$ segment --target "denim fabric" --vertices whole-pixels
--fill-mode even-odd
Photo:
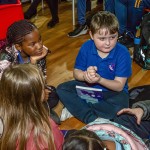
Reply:
[[[141,3],[139,8],[135,8],[134,6],[135,2],[135,0],[106,0],[105,5],[105,10],[108,11],[112,12],[113,13],[117,16],[119,23],[120,26],[119,31],[121,35],[123,32],[127,32],[130,37],[133,38],[134,38],[134,37],[136,30],[136,25],[137,27],[140,23],[142,18],[143,13],[143,9],[147,6],[145,6],[143,0]],[[112,3],[109,2],[112,1],[113,1],[113,6]]]
[[[114,91],[103,92],[104,99],[97,103],[91,104],[93,103],[87,103],[77,95],[76,89],[76,85],[84,86],[84,82],[80,82],[75,80],[67,82],[66,82],[59,85],[56,90],[57,90],[57,94],[59,95],[60,100],[73,116],[74,116],[80,120],[85,123],[88,123],[94,121],[96,118],[100,117],[108,119],[112,119],[112,118],[116,117],[116,113],[121,109],[125,107],[128,107],[129,98],[128,94],[122,91],[123,92],[112,92]]]
[[[115,0],[106,0],[102,1],[104,2],[104,10],[108,11],[115,14]]]
[[[83,25],[86,23],[86,16],[85,18],[86,12],[86,0],[77,0],[77,12],[78,24]]]
[[[139,137],[144,138],[149,138],[150,134],[150,120],[144,121],[146,120],[142,120],[140,125],[139,126],[136,122],[136,118],[134,116],[128,115],[123,115],[116,117],[114,120],[114,122],[116,122],[126,127],[131,130],[139,136]]]

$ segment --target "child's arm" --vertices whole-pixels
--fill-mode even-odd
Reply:
[[[85,81],[89,83],[91,82],[87,80],[89,80],[87,76],[87,74],[92,77],[95,77],[96,75],[97,67],[93,66],[95,67],[91,66],[86,70],[88,71],[83,71],[79,69],[74,69],[74,73],[73,71],[74,78],[80,81]]]
[[[102,85],[107,88],[114,91],[122,91],[127,79],[128,78],[119,77],[115,77],[115,79],[114,80],[110,80],[105,78],[102,78],[99,74],[95,73],[97,72],[97,67],[93,66],[89,66],[91,67],[88,67],[87,71],[83,71],[78,69],[74,69],[74,70],[73,74],[75,79],[81,81],[86,81],[88,83],[92,83],[90,84],[96,83]]]
[[[85,74],[84,78],[86,82],[91,83],[96,83],[100,84],[109,89],[115,91],[122,91],[127,79],[128,78],[119,77],[115,77],[115,79],[114,80],[110,80],[105,78],[102,78],[99,74],[95,73],[97,72],[97,67],[93,66],[90,66],[85,73]]]
[[[109,80],[101,77],[101,79],[97,82],[100,84],[104,86],[105,87],[106,87],[111,90],[116,91],[122,91],[127,80],[127,78],[119,77],[115,77],[115,79],[113,80]]]
[[[99,75],[95,72],[97,72],[97,67],[95,66],[90,66],[89,68],[88,66],[86,73],[85,71],[84,77],[85,81],[89,83],[96,83],[101,79],[100,75]]]
[[[144,113],[143,109],[139,107],[140,108],[131,108],[133,109],[129,108],[125,108],[121,110],[116,114],[118,115],[125,114],[129,114],[135,116],[137,120],[137,123],[139,126],[142,119],[142,117]]]
[[[85,81],[84,76],[85,72],[79,69],[74,69],[73,74],[74,78],[77,80],[81,81]]]

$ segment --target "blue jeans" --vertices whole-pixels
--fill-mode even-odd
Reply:
[[[80,120],[85,123],[88,123],[93,121],[97,118],[100,117],[108,119],[112,119],[116,117],[116,113],[123,108],[128,107],[129,99],[129,98],[128,94],[123,91],[119,92],[107,91],[109,92],[103,92],[103,95],[104,99],[97,103],[91,104],[93,103],[87,103],[77,95],[76,89],[76,85],[84,86],[84,83],[82,82],[77,81],[73,80],[73,81],[66,82],[59,85],[56,90],[58,95],[59,95],[60,100],[73,116],[74,116]]]
[[[146,120],[142,120],[140,125],[139,126],[136,122],[136,118],[134,116],[130,115],[123,115],[116,117],[114,120],[114,122],[116,122],[128,128],[129,129],[130,129],[140,137],[143,138],[148,139],[150,136],[150,120],[144,121]]]
[[[114,13],[118,19],[120,27],[119,29],[119,33],[122,34],[124,32],[128,32],[129,36],[132,38],[134,38],[136,31],[136,25],[137,27],[140,23],[142,18],[143,13],[143,9],[147,6],[145,6],[143,0],[141,3],[139,8],[134,8],[135,0],[105,0],[105,10]]]
[[[86,0],[77,0],[77,12],[78,24],[83,25],[86,23],[86,16],[85,18],[86,14]]]

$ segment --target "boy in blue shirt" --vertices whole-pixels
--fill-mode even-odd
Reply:
[[[130,55],[127,48],[117,42],[119,26],[117,18],[111,13],[106,11],[102,11],[94,15],[91,22],[90,32],[91,39],[84,43],[81,48],[76,59],[74,70],[73,72],[75,80],[60,84],[57,88],[57,92],[59,96],[61,101],[71,114],[77,118],[85,123],[93,122],[96,118],[101,117],[108,119],[112,119],[116,116],[117,112],[123,108],[128,107],[128,101],[129,101],[127,80],[131,73],[131,62]],[[95,88],[102,89],[103,99],[95,103],[88,103],[80,98],[77,94],[76,89],[76,85],[83,86],[89,86]]]

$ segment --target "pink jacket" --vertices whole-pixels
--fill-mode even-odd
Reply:
[[[58,127],[52,119],[50,119],[50,122],[54,138],[54,142],[55,144],[56,150],[62,150],[62,147],[64,140],[63,134],[61,132]],[[26,150],[37,150],[35,145],[33,141],[33,137],[32,132],[31,134],[28,141],[27,140]],[[48,148],[46,144],[44,145],[45,144],[40,144],[39,142],[40,148],[40,150],[47,150]],[[17,147],[16,150],[19,150],[19,147]]]

